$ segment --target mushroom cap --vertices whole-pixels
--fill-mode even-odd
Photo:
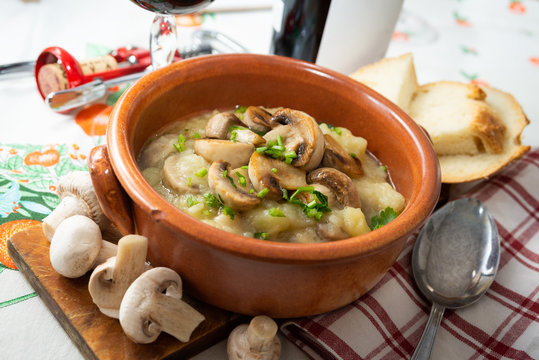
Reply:
[[[51,264],[55,271],[64,276],[70,278],[75,278],[80,277],[90,270],[101,249],[102,241],[101,232],[99,226],[90,218],[80,215],[74,215],[62,221],[56,230],[52,238],[49,251]]]
[[[228,173],[231,173],[230,163],[220,160],[215,162],[210,166],[208,174],[208,182],[213,194],[219,197],[223,200],[224,204],[236,210],[247,210],[259,204],[261,200],[255,195],[249,194],[246,190],[245,192],[241,186],[232,184],[233,178]],[[225,172],[227,170],[227,176],[224,176]]]
[[[275,159],[262,155],[255,151],[251,156],[248,168],[248,172],[250,180],[253,186],[258,192],[265,188],[269,190],[267,197],[278,200],[282,198],[283,194],[282,189],[293,190],[306,185],[306,172],[302,170],[277,159]],[[271,169],[276,169],[275,173]]]
[[[363,172],[360,160],[353,157],[345,151],[343,147],[329,134],[324,134],[325,142],[325,149],[322,161],[322,166],[327,167],[334,168],[346,174],[351,177],[358,177],[364,174]]]
[[[297,156],[291,164],[296,167],[300,167],[308,171],[317,168],[322,160],[324,152],[324,137],[320,128],[314,118],[304,112],[287,108],[285,108],[275,112],[273,117],[270,122],[273,130],[267,133],[264,137],[267,141],[274,140],[280,134],[283,138],[283,143],[287,151],[295,151]],[[284,128],[280,126],[284,124]]]
[[[61,200],[64,197],[72,196],[77,197],[82,199],[88,207],[92,219],[101,227],[107,226],[109,222],[102,210],[98,201],[89,172],[85,171],[73,171],[61,177],[57,186],[57,192]]]
[[[194,149],[195,153],[205,158],[207,161],[212,162],[220,160],[223,160],[231,164],[234,169],[248,163],[250,157],[254,150],[254,145],[250,144],[216,139],[196,139],[194,142]]]
[[[204,320],[204,316],[181,300],[182,296],[182,282],[180,276],[170,268],[158,267],[145,272],[134,281],[126,291],[119,310],[119,319],[123,330],[130,339],[138,343],[152,343],[158,336],[162,330],[184,342],[188,341],[195,328]]]
[[[252,131],[259,132],[266,132],[271,129],[270,120],[273,116],[271,114],[262,108],[257,106],[249,106],[244,113],[243,116],[242,122],[249,127]]]
[[[234,125],[240,125],[241,123],[235,114],[228,112],[222,112],[214,115],[209,119],[206,125],[205,132],[207,138],[220,139],[226,139],[230,127]]]
[[[308,183],[317,183],[325,186],[333,191],[341,208],[348,206],[356,208],[362,207],[357,189],[350,177],[337,169],[324,167],[311,171],[307,176]]]

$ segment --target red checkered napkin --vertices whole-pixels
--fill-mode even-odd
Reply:
[[[482,200],[496,221],[501,239],[501,256],[496,279],[485,295],[476,303],[468,307],[456,310],[446,310],[432,353],[432,359],[539,359],[539,148],[536,148],[510,167],[464,196]],[[281,329],[287,337],[313,359],[395,359],[410,358],[426,324],[431,304],[423,299],[414,283],[410,262],[415,236],[411,236],[400,257],[376,287],[357,301],[339,310],[309,318],[296,319],[282,324]]]

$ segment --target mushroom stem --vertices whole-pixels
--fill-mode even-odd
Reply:
[[[276,323],[270,318],[266,316],[255,316],[251,321],[246,331],[246,337],[250,347],[251,351],[256,352],[264,352],[272,349],[274,340],[276,334],[278,329]]]
[[[159,326],[161,331],[165,332],[173,336],[182,342],[188,342],[192,333],[204,319],[204,316],[202,315],[188,304],[180,299],[169,295],[171,286],[167,290],[167,295],[160,293],[155,293],[152,300],[153,304],[152,309],[149,314],[154,326]]]
[[[60,203],[43,221],[42,225],[43,231],[46,237],[50,242],[57,228],[63,220],[74,215],[82,215],[87,217],[91,217],[91,213],[90,210],[84,201],[80,198],[72,196],[67,196],[62,199]]]
[[[101,312],[110,317],[118,318],[118,313],[122,299],[127,289],[136,278],[145,271],[147,267],[146,260],[148,241],[146,237],[138,235],[126,235],[118,242],[117,253],[115,257],[108,258],[105,262],[97,266],[92,273],[89,280],[88,288],[93,301],[99,308]]]
[[[227,344],[228,360],[246,360],[250,359],[265,360],[275,360],[279,359],[281,352],[281,345],[279,337],[276,334],[278,329],[276,323],[270,318],[266,316],[256,316],[251,321],[249,325],[245,324],[239,325],[230,333]]]
[[[134,342],[145,344],[154,342],[162,331],[166,332],[183,342],[187,342],[195,328],[206,318],[182,300],[182,284],[180,276],[173,270],[165,267],[157,267],[143,273],[130,285],[125,294],[119,310],[119,318],[122,328],[127,336]]]
[[[99,265],[105,262],[108,258],[113,257],[117,255],[118,246],[117,245],[105,240],[101,240],[101,248],[95,260],[94,261],[92,268],[94,268]]]

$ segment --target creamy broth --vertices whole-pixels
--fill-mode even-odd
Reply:
[[[350,191],[349,197],[343,200],[340,191],[327,191],[329,185],[333,186],[332,175],[336,171],[321,163],[309,171],[304,170],[314,164],[298,165],[302,155],[308,152],[302,142],[296,151],[286,151],[295,146],[288,123],[276,125],[267,132],[250,132],[244,124],[231,126],[223,140],[205,140],[208,128],[214,137],[214,130],[207,123],[219,113],[215,111],[177,123],[151,138],[143,148],[139,157],[138,163],[144,177],[159,194],[182,211],[210,225],[232,233],[275,241],[302,243],[314,243],[347,238],[371,231],[371,219],[388,207],[399,213],[404,209],[405,201],[403,196],[394,189],[389,180],[388,170],[367,153],[367,140],[353,134],[346,128],[314,123],[317,136],[323,135],[326,141],[322,141],[323,161],[325,165],[331,138],[348,154],[360,165],[361,175],[351,171],[352,177],[339,172],[338,176],[349,179],[354,189]],[[263,183],[271,176],[270,186],[277,178],[278,188],[269,193]],[[255,160],[273,167],[267,174],[257,173],[260,168]],[[237,145],[245,140],[245,136],[258,144],[249,149],[250,144]],[[295,186],[288,178],[294,175],[301,186]],[[278,109],[265,109],[271,114],[281,114]],[[277,148],[280,159],[274,159],[273,148]],[[238,147],[232,149],[231,156],[227,154],[226,146]],[[228,160],[234,166],[228,166],[220,160]],[[321,179],[320,184],[308,180]],[[283,179],[287,171],[293,174]],[[318,156],[315,149],[311,158]],[[361,202],[359,207],[349,205]],[[243,113],[237,112],[238,117],[242,118]],[[220,168],[211,164],[220,163]],[[296,187],[305,190],[296,192]],[[321,194],[328,194],[327,200]],[[243,151],[248,156],[239,155]],[[266,140],[261,143],[260,136]]]

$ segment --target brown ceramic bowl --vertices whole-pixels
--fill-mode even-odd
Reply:
[[[137,81],[118,101],[111,116],[107,134],[107,149],[113,171],[129,198],[122,206],[117,204],[118,192],[108,171],[93,169],[94,183],[100,183],[101,200],[110,217],[125,232],[132,231],[129,215],[131,210],[136,232],[149,237],[149,258],[154,266],[168,266],[182,275],[186,292],[203,301],[221,308],[248,315],[265,314],[274,317],[296,317],[317,314],[339,308],[359,298],[377,283],[397,258],[408,236],[422,225],[436,204],[440,189],[440,175],[438,162],[430,142],[421,129],[402,111],[380,95],[347,77],[309,63],[276,56],[241,54],[207,56],[186,60],[156,71]],[[373,232],[348,239],[319,244],[301,244],[279,243],[243,237],[209,226],[177,209],[158,194],[143,177],[137,166],[136,159],[145,141],[169,123],[215,109],[229,109],[238,104],[253,104],[271,107],[283,106],[303,110],[319,121],[345,127],[368,140],[368,149],[388,167],[397,190],[406,197],[406,208],[393,222]],[[109,183],[109,189],[102,190],[104,182]]]

